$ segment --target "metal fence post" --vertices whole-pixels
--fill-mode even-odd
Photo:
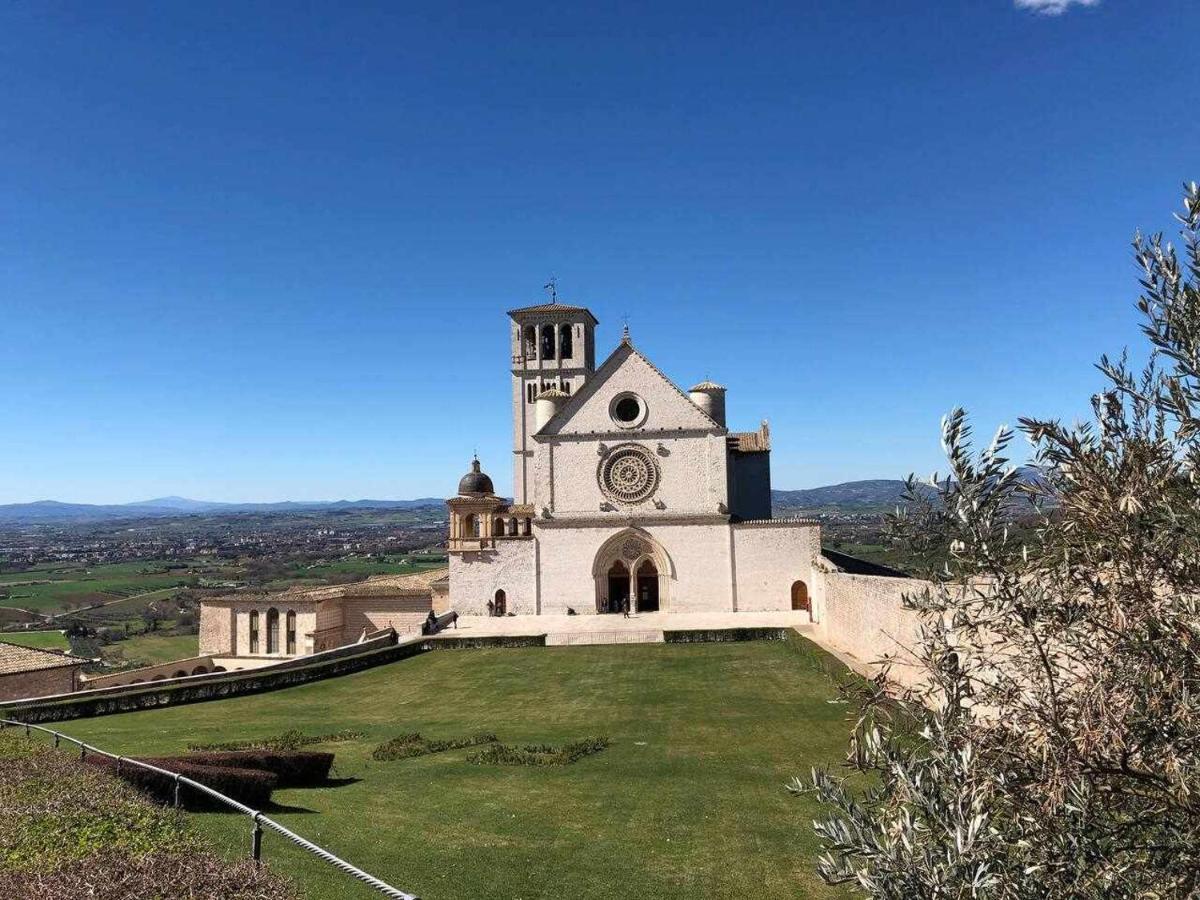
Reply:
[[[180,776],[177,772],[174,777],[174,799],[173,803],[174,807],[178,808],[180,803]]]
[[[80,742],[79,749],[81,762],[85,760],[86,752],[86,745]]]
[[[116,759],[116,763],[115,770],[118,777],[121,775],[121,771],[122,757],[118,756]]]
[[[257,864],[261,858],[261,850],[262,828],[259,822],[259,813],[255,813],[253,817],[252,837],[251,846],[251,856]]]
[[[53,739],[53,744],[56,750],[60,745],[60,736],[58,732],[54,732]]]

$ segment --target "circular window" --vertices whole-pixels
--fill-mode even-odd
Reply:
[[[611,499],[624,504],[635,504],[648,499],[655,491],[659,483],[660,473],[657,460],[649,450],[637,444],[624,444],[613,448],[601,461],[599,473],[599,483],[604,494]]]
[[[614,398],[610,406],[610,416],[617,425],[623,428],[633,428],[642,424],[646,418],[646,408],[644,402],[637,395],[630,393],[623,393]]]

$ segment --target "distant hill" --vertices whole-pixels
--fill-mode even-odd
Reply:
[[[0,522],[22,523],[79,522],[137,518],[246,513],[299,512],[306,510],[327,510],[369,508],[392,509],[414,509],[441,506],[445,502],[443,498],[422,498],[410,500],[391,500],[287,501],[268,503],[226,503],[194,500],[180,497],[165,497],[132,503],[104,505],[67,503],[49,500],[27,503],[0,505]]]
[[[871,479],[801,490],[772,490],[772,504],[775,509],[825,509],[843,512],[860,512],[895,506],[900,500],[906,485],[901,479]]]

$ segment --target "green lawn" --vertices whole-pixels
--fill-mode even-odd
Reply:
[[[152,633],[145,633],[107,645],[101,651],[104,657],[113,661],[122,659],[140,666],[147,666],[170,661],[198,656],[198,635],[167,635]]]
[[[783,642],[440,651],[350,676],[262,695],[65,723],[62,729],[114,752],[149,755],[183,751],[188,742],[265,737],[296,727],[314,735],[347,728],[367,732],[361,740],[328,745],[337,755],[338,786],[277,791],[281,822],[397,886],[431,900],[470,898],[823,898],[848,896],[823,885],[813,872],[816,842],[809,825],[818,811],[812,799],[790,797],[783,784],[815,764],[839,764],[849,728],[847,707],[834,701],[842,667],[812,644],[798,638]],[[403,732],[418,730],[428,738],[452,738],[493,730],[505,743],[559,743],[595,734],[612,739],[610,749],[562,768],[502,768],[467,764],[466,749],[387,763],[370,759],[372,747]],[[317,900],[377,896],[268,833],[263,852]],[[234,815],[213,813],[193,816],[202,831],[232,852],[245,853],[249,827]]]
[[[69,643],[61,631],[34,631],[32,632],[8,632],[0,633],[0,641],[39,649],[58,650],[69,650]]]

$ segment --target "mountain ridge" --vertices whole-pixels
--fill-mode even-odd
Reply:
[[[395,500],[370,499],[325,501],[228,502],[198,500],[172,495],[121,504],[87,504],[48,500],[0,505],[0,522],[19,523],[111,520],[125,518],[143,518],[220,513],[261,513],[373,508],[384,509],[414,509],[440,507],[446,499],[431,497]],[[826,509],[850,512],[863,512],[893,505],[900,500],[905,483],[898,479],[867,479],[798,490],[772,490],[772,506],[777,509]]]

